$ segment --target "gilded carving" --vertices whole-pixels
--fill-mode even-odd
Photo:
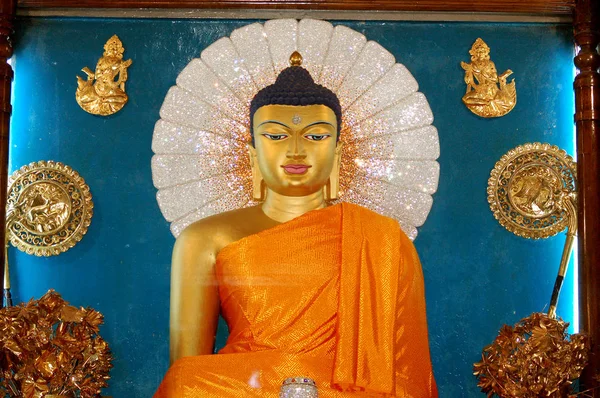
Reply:
[[[495,64],[490,59],[490,49],[482,39],[478,38],[473,45],[469,53],[471,56],[471,63],[460,62],[465,72],[464,80],[467,85],[466,94],[461,98],[469,110],[478,115],[487,118],[504,116],[512,110],[516,104],[516,91],[514,78],[511,82],[507,83],[507,77],[514,73],[509,69],[498,76]]]
[[[113,114],[119,111],[126,104],[128,97],[125,91],[125,83],[128,77],[127,72],[127,68],[132,64],[132,60],[123,61],[124,47],[118,37],[114,35],[105,43],[103,56],[99,60],[93,73],[87,66],[81,70],[88,76],[86,81],[77,75],[77,81],[78,87],[76,93],[76,99],[81,108],[92,114],[105,116]]]
[[[49,256],[59,254],[74,246],[85,234],[90,223],[93,212],[93,204],[89,189],[82,177],[68,166],[52,161],[42,161],[24,166],[13,174],[9,179],[9,185],[7,203],[7,236],[13,245],[26,253],[41,256]]]
[[[492,171],[488,183],[488,201],[496,219],[508,230],[522,237],[536,239],[550,237],[562,231],[570,225],[573,204],[576,200],[576,165],[571,157],[557,147],[548,144],[530,143],[512,149],[499,160]]]

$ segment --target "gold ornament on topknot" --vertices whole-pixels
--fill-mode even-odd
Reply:
[[[465,75],[464,79],[467,86],[466,92],[462,99],[469,110],[482,117],[487,118],[504,116],[512,110],[516,104],[516,91],[514,78],[510,83],[507,83],[507,77],[514,73],[509,69],[498,76],[495,65],[490,59],[490,47],[479,37],[473,45],[469,53],[471,56],[471,63],[461,62],[461,66],[465,71]]]
[[[570,225],[570,213],[575,213],[576,197],[576,163],[565,151],[549,144],[529,143],[517,147],[502,156],[491,172],[487,189],[488,201],[495,218],[508,230],[519,236],[531,239],[540,239],[550,237],[562,231]],[[571,222],[576,229],[576,222]]]
[[[113,114],[121,110],[128,100],[128,97],[125,91],[125,83],[128,77],[127,72],[127,68],[132,64],[132,60],[123,61],[124,48],[119,38],[115,34],[104,44],[104,53],[97,63],[95,72],[92,72],[87,66],[81,70],[88,76],[86,81],[77,75],[77,81],[78,87],[76,93],[76,99],[81,108],[87,112],[92,114],[105,116]]]
[[[289,60],[290,66],[301,66],[303,61],[303,57],[302,56],[298,51],[294,51],[291,55]]]
[[[38,256],[48,256],[57,255],[73,247],[85,234],[90,224],[93,211],[92,197],[89,188],[82,177],[70,167],[58,162],[48,161],[39,161],[22,167],[10,176],[7,201],[7,239],[21,251]]]
[[[569,324],[542,313],[534,313],[520,321],[513,327],[504,325],[493,343],[483,349],[481,361],[474,364],[474,374],[478,379],[478,386],[490,397],[495,394],[503,398],[565,397],[573,380],[578,378],[588,359],[588,345],[587,336],[580,334],[569,335],[566,331]]]

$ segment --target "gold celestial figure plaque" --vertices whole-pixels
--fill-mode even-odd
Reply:
[[[76,171],[61,163],[50,161],[39,161],[22,167],[10,176],[7,200],[7,237],[14,246],[28,254],[39,256],[48,256],[57,255],[73,247],[86,234],[93,212],[93,203],[89,188],[82,177]]]
[[[495,65],[490,59],[490,49],[482,39],[478,38],[473,45],[469,53],[471,56],[471,63],[460,62],[465,72],[464,80],[467,85],[466,94],[461,98],[469,110],[482,117],[488,118],[504,116],[512,110],[516,104],[516,91],[514,78],[510,83],[507,83],[507,77],[514,73],[509,69],[498,76]]]
[[[495,218],[508,230],[519,236],[532,239],[546,238],[555,235],[570,226],[574,217],[576,201],[576,165],[572,158],[563,150],[549,144],[535,143],[528,143],[512,149],[497,162],[489,178],[487,191],[489,204]]]
[[[128,100],[128,97],[125,91],[125,83],[128,77],[127,72],[127,68],[132,64],[132,60],[123,61],[124,48],[119,38],[115,34],[105,43],[103,56],[99,59],[94,73],[86,66],[82,70],[87,76],[87,81],[77,75],[77,81],[78,87],[76,93],[76,99],[81,108],[87,112],[92,114],[105,116],[113,114],[121,110]]]

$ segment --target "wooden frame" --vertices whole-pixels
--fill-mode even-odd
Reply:
[[[600,5],[598,0],[578,0],[574,22],[574,39],[580,50],[575,59],[575,65],[580,70],[574,81],[575,97],[575,117],[577,134],[578,212],[578,226],[580,259],[579,266],[580,307],[581,329],[588,334],[591,345],[589,363],[581,378],[583,389],[596,388],[589,396],[600,397],[600,380],[596,379],[600,372],[600,161],[599,157],[600,141],[600,75],[598,71],[600,64],[600,56],[597,51],[600,40]]]
[[[581,49],[574,62],[580,72],[574,81],[576,110],[579,200],[579,229],[580,309],[582,330],[589,335],[592,347],[589,364],[580,380],[584,389],[594,388],[587,397],[600,397],[600,384],[596,377],[600,372],[600,157],[600,82],[598,45],[600,41],[600,1],[594,0],[410,0],[401,1],[391,0],[234,0],[213,1],[188,0],[18,0],[18,6],[25,9],[102,8],[234,9],[284,9],[410,11],[496,13],[525,14],[550,16],[575,14],[574,23],[574,40]],[[7,61],[13,51],[10,39],[17,0],[0,0],[0,186],[7,187],[8,145],[9,121],[11,112],[10,90],[13,71]],[[0,189],[0,218],[5,218],[6,189]],[[0,256],[0,281],[3,277],[4,257]],[[3,223],[0,227],[0,242],[5,238]]]
[[[6,208],[8,181],[8,161],[10,117],[12,112],[11,99],[11,87],[13,76],[13,71],[8,59],[12,56],[13,52],[11,37],[13,31],[13,23],[16,7],[16,0],[1,0],[0,3],[0,220],[6,220]],[[4,255],[0,255],[0,282],[4,282],[4,269],[6,260]],[[0,242],[6,242],[5,229],[5,222],[0,223]],[[9,291],[3,291],[2,298],[0,298],[0,309],[3,304],[3,299],[10,300]]]
[[[571,15],[575,5],[575,0],[447,0],[443,1],[435,0],[319,0],[224,0],[220,1],[202,0],[36,0],[19,0],[17,5],[21,8],[142,8],[193,9],[305,9],[320,10],[353,10],[402,11],[437,12],[457,12],[513,13],[550,15]]]

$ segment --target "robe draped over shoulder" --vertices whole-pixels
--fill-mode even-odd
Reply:
[[[216,270],[222,314],[230,329],[226,345],[217,354],[181,358],[172,365],[156,393],[154,398],[239,397],[278,397],[280,387],[284,379],[297,376],[310,377],[316,381],[320,398],[341,397],[396,397],[429,398],[438,396],[429,354],[422,269],[413,244],[404,234],[396,221],[356,205],[344,203],[313,211],[288,222],[239,240],[222,249],[217,257]]]

